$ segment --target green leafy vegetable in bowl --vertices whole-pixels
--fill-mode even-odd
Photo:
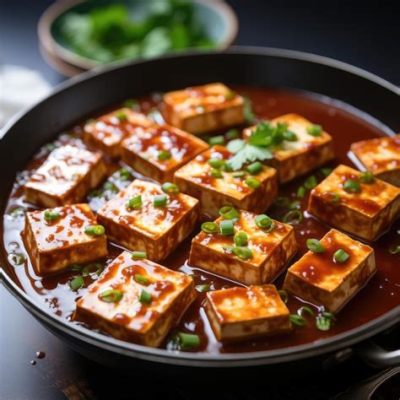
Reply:
[[[187,0],[153,0],[143,3],[145,7],[128,8],[124,3],[117,3],[101,6],[90,10],[86,13],[80,13],[71,11],[62,16],[60,22],[60,31],[63,41],[67,47],[79,55],[93,60],[100,64],[125,59],[134,59],[140,57],[152,57],[173,51],[179,51],[189,48],[213,48],[217,45],[209,38],[205,30],[196,17],[193,4]]]

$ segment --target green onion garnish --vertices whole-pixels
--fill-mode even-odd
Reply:
[[[167,204],[168,199],[166,195],[165,194],[161,194],[159,195],[155,195],[153,201],[154,208],[155,207],[165,207]]]
[[[134,280],[138,283],[142,285],[147,285],[151,282],[150,281],[145,275],[139,274],[135,274],[134,276]]]
[[[127,116],[124,112],[120,111],[116,113],[115,112],[115,117],[121,122],[127,121]]]
[[[147,253],[144,251],[134,251],[131,253],[131,257],[134,261],[135,260],[145,259],[147,257]]]
[[[142,207],[142,199],[141,195],[137,195],[128,200],[128,201],[126,204],[126,208],[129,210],[137,209]]]
[[[136,107],[138,105],[138,101],[135,99],[127,99],[123,104],[125,107],[132,108]]]
[[[18,253],[13,253],[9,255],[10,262],[11,262],[15,265],[22,265],[26,260],[26,256],[25,258],[24,254]]]
[[[250,99],[246,97],[244,97],[243,111],[245,119],[248,123],[253,123],[256,117],[255,116],[253,110],[252,103]]]
[[[343,263],[347,261],[349,259],[350,255],[342,249],[339,249],[334,253],[333,258],[336,263]]]
[[[105,234],[105,230],[104,226],[100,225],[90,225],[86,227],[85,228],[84,232],[88,235],[93,236],[101,236]]]
[[[232,173],[232,177],[237,178],[241,178],[245,177],[246,174],[245,171],[236,171]]]
[[[152,296],[151,293],[147,292],[146,290],[142,289],[142,290],[139,297],[139,301],[143,304],[151,304],[152,300]]]
[[[260,228],[269,231],[273,229],[274,225],[274,221],[268,216],[264,214],[260,214],[255,217],[255,224]]]
[[[389,248],[389,253],[393,255],[400,254],[400,245],[394,245]]]
[[[212,158],[208,160],[208,164],[212,167],[216,169],[219,169],[223,167],[226,162],[222,159],[216,159]]]
[[[314,315],[314,311],[308,306],[303,306],[299,308],[297,312],[300,316],[304,317],[305,314],[308,314],[312,316]]]
[[[361,187],[358,181],[351,179],[349,179],[344,182],[343,187],[344,190],[349,193],[360,193],[361,191]]]
[[[222,168],[224,170],[222,171],[229,172],[233,172],[233,168],[231,164],[225,162]]]
[[[225,206],[219,209],[219,215],[223,217],[223,219],[231,220],[234,219],[239,218],[240,215],[238,210],[235,208],[231,206]]]
[[[226,236],[230,236],[234,234],[234,222],[231,220],[224,220],[220,222],[220,231],[222,235]]]
[[[82,268],[82,276],[84,277],[89,276],[92,274],[94,274],[98,276],[100,275],[104,268],[102,264],[98,263],[91,263],[93,264],[89,264]]]
[[[235,245],[240,247],[247,246],[248,244],[248,234],[242,231],[238,231],[234,236],[234,241]]]
[[[256,175],[262,171],[263,165],[258,161],[255,162],[251,164],[246,167],[246,171],[252,175]]]
[[[46,210],[44,213],[44,218],[47,222],[51,222],[56,220],[59,219],[60,215],[60,212],[57,210]]]
[[[253,257],[253,253],[251,249],[247,247],[244,247],[236,246],[232,248],[232,253],[242,260],[246,260],[251,258]]]
[[[338,204],[340,202],[341,198],[339,194],[335,193],[331,193],[331,202],[335,204]]]
[[[289,319],[294,325],[299,326],[305,326],[306,324],[306,320],[301,316],[297,314],[290,314]]]
[[[123,296],[123,292],[120,290],[112,289],[108,289],[100,293],[98,297],[103,301],[109,303],[115,303],[119,302],[122,298]]]
[[[305,189],[310,190],[314,188],[318,185],[318,182],[315,176],[314,175],[310,175],[304,182],[304,185]]]
[[[202,222],[201,229],[202,231],[208,234],[217,233],[218,231],[218,226],[216,223],[212,222],[204,222],[203,224]]]
[[[179,188],[176,184],[169,182],[165,182],[161,187],[164,192],[168,194],[177,194],[180,192]]]
[[[195,287],[196,291],[201,292],[199,293],[204,293],[210,291],[210,284],[199,284],[201,285],[196,285]]]
[[[223,175],[221,171],[217,169],[213,168],[210,171],[210,175],[214,178],[218,179],[223,178]]]
[[[170,159],[172,156],[170,152],[171,151],[166,150],[162,150],[161,152],[160,150],[157,156],[158,160],[163,161]]]
[[[238,138],[240,135],[238,129],[229,129],[225,134],[225,138],[228,140],[232,140]]]
[[[304,198],[305,194],[306,194],[306,190],[304,186],[300,186],[298,189],[296,194],[298,198]]]
[[[314,124],[310,124],[312,125],[308,125],[306,129],[307,129],[307,133],[312,136],[317,137],[321,136],[322,132],[322,128],[320,125]]]
[[[289,130],[287,130],[283,132],[283,136],[284,140],[289,141],[297,141],[298,139],[297,135],[293,132]]]
[[[290,211],[284,215],[283,220],[283,222],[293,225],[299,224],[303,219],[303,215],[301,211],[299,210],[292,210]]]
[[[119,191],[115,184],[111,182],[106,182],[103,187],[103,189],[111,192],[116,193]]]
[[[121,168],[118,172],[119,172],[119,175],[120,179],[124,180],[128,180],[131,179],[132,176],[129,170],[125,168]]]
[[[325,248],[321,243],[320,241],[316,239],[310,238],[311,239],[307,239],[306,243],[309,250],[314,253],[323,253],[325,252]]]
[[[78,290],[84,286],[84,281],[83,277],[79,275],[79,276],[74,277],[73,279],[69,281],[69,285],[71,289],[71,290],[76,291]]]
[[[199,346],[200,344],[200,338],[199,336],[195,334],[191,334],[180,332],[178,334],[179,344],[182,349],[191,349]]]
[[[322,314],[317,316],[316,319],[316,328],[322,331],[329,331],[332,326],[334,319],[334,315],[331,313],[323,312]]]
[[[260,187],[261,185],[260,181],[257,179],[253,177],[247,177],[245,180],[245,184],[249,187],[253,189],[256,189]]]
[[[287,291],[282,289],[277,291],[279,292],[278,293],[282,300],[285,304],[287,303],[289,298],[288,295]]]
[[[208,142],[210,146],[219,145],[223,145],[225,141],[224,136],[220,135],[219,136],[215,136],[210,138]]]
[[[360,176],[360,180],[362,183],[369,184],[374,182],[375,181],[375,177],[372,172],[367,171],[366,172],[362,172]]]

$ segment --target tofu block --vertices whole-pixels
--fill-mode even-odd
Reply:
[[[262,286],[238,287],[208,292],[205,309],[216,338],[220,341],[236,341],[263,336],[284,333],[291,330],[291,324],[289,318],[289,311],[280,296],[274,285],[264,285]]]
[[[192,241],[189,259],[189,264],[209,271],[213,273],[247,285],[261,284],[271,282],[280,274],[297,250],[297,245],[294,230],[292,226],[273,220],[273,227],[270,231],[259,228],[255,222],[256,214],[246,211],[240,211],[240,216],[234,224],[235,232],[243,232],[247,234],[248,242],[247,247],[252,251],[252,256],[247,259],[240,258],[231,251],[234,244],[234,236],[224,236],[220,233],[210,233],[200,232]],[[223,218],[218,218],[215,222],[218,226]]]
[[[200,134],[213,131],[220,130],[236,125],[241,124],[245,121],[244,114],[244,101],[243,97],[221,83],[212,83],[201,86],[191,87],[181,90],[166,93],[163,98],[163,114],[164,118],[169,124],[194,134]]]
[[[42,276],[54,274],[62,271],[72,264],[77,264],[89,262],[99,259],[107,255],[107,242],[106,235],[92,236],[85,233],[85,227],[97,224],[96,218],[90,208],[87,204],[77,204],[46,210],[40,210],[28,212],[26,214],[25,228],[22,234],[25,245],[33,266],[38,274]],[[51,221],[45,218],[49,211],[58,217]]]
[[[119,245],[131,250],[146,251],[148,259],[156,261],[166,258],[191,232],[197,223],[199,207],[198,200],[182,193],[166,195],[168,200],[166,205],[162,207],[156,207],[153,203],[156,195],[165,195],[160,186],[153,183],[137,179],[106,203],[98,212],[98,218],[101,224],[106,227],[108,238]],[[142,206],[132,209],[128,207],[129,200],[137,196],[141,196]]]
[[[92,189],[98,185],[106,176],[106,166],[100,153],[69,145],[64,145],[52,151],[44,162],[33,174],[25,185],[24,190],[26,200],[31,203],[44,207],[55,207],[78,202]]]
[[[218,211],[222,206],[231,205],[246,210],[251,210],[257,213],[264,212],[274,200],[278,192],[277,174],[276,170],[268,166],[264,166],[261,172],[254,176],[246,174],[242,177],[235,177],[235,172],[227,172],[221,169],[221,177],[216,177],[212,176],[213,170],[208,161],[212,159],[228,160],[232,155],[224,146],[215,146],[210,149],[202,153],[183,167],[176,171],[174,180],[179,186],[182,192],[186,193],[200,200],[201,208],[201,213],[215,219],[218,215]],[[261,185],[256,189],[249,187],[245,179],[249,177],[256,178]]]
[[[305,300],[317,305],[323,305],[326,310],[335,313],[339,311],[368,281],[376,271],[374,249],[336,230],[332,229],[320,241],[325,249],[325,253],[314,253],[309,251],[299,260],[288,269],[284,284],[284,289]],[[334,262],[334,253],[340,249],[344,250],[350,257],[343,263]]]
[[[390,137],[385,137],[362,141],[351,144],[351,151],[357,158],[365,169],[371,172],[378,178],[400,187],[400,134]]]
[[[400,215],[400,189],[376,178],[372,183],[362,183],[360,172],[344,165],[339,165],[330,175],[311,191],[307,211],[333,227],[346,231],[356,236],[369,241],[373,241],[390,228],[391,223]],[[350,193],[344,188],[349,181],[356,181],[359,185],[359,193]]]
[[[138,127],[123,141],[121,151],[123,161],[141,174],[160,182],[172,181],[174,173],[177,169],[185,164],[201,152],[205,150],[209,147],[204,141],[193,136],[179,129],[166,125],[154,125],[151,127]]]
[[[319,136],[313,136],[307,132],[307,127],[312,126],[312,123],[300,115],[294,114],[286,114],[270,121],[274,124],[282,123],[288,125],[288,130],[296,134],[298,140],[294,141],[284,141],[280,147],[272,150],[273,155],[273,159],[265,161],[270,165],[278,170],[279,180],[282,184],[291,180],[297,177],[304,175],[317,168],[323,165],[334,158],[333,140],[331,136],[324,131],[320,132]],[[256,128],[256,125],[245,129],[243,134],[244,138],[249,138]]]
[[[101,116],[85,124],[83,137],[85,142],[99,149],[113,158],[119,157],[121,152],[120,146],[124,138],[130,135],[138,126],[145,127],[151,126],[154,123],[143,114],[133,111],[128,108],[123,108]]]
[[[149,260],[133,260],[130,252],[124,251],[108,266],[99,278],[77,302],[73,319],[87,323],[92,328],[99,329],[118,339],[158,348],[172,327],[177,324],[182,315],[195,297],[195,292],[192,278],[182,273],[170,270]],[[117,297],[109,302],[107,293],[110,289],[116,291]],[[141,301],[141,295],[144,290],[150,296],[150,300]],[[136,276],[140,276],[140,281]]]

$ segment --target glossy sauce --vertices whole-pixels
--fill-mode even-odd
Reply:
[[[331,336],[359,326],[379,316],[400,304],[400,255],[391,255],[388,251],[390,246],[400,244],[400,220],[374,246],[378,270],[366,287],[336,316],[336,322],[331,330],[323,333],[315,328],[314,318],[308,317],[308,324],[304,327],[295,327],[292,333],[232,344],[222,344],[216,341],[204,311],[205,293],[200,293],[179,324],[178,329],[199,334],[201,338],[201,346],[197,351],[213,353],[224,353],[262,350],[292,346],[306,343]],[[297,113],[322,126],[334,139],[336,159],[330,166],[342,163],[353,166],[347,154],[352,143],[382,135],[380,129],[329,99],[319,100],[314,96],[285,91],[239,87],[238,91],[251,99],[256,115],[261,118],[271,119],[286,113]],[[18,256],[26,254],[20,235],[24,222],[23,218],[4,215],[4,250],[19,283],[30,296],[52,312],[69,320],[74,309],[76,299],[84,293],[86,288],[74,293],[69,287],[68,282],[75,273],[69,272],[53,277],[40,278],[35,273],[30,262]],[[200,230],[196,229],[191,236],[169,257],[162,264],[170,268],[193,274],[196,285],[209,283],[212,290],[239,285],[204,272],[187,264],[191,238]],[[306,250],[305,242],[308,237],[320,238],[330,229],[304,212],[304,219],[295,227],[297,240],[301,248],[296,257],[297,260]],[[20,206],[29,209],[34,208],[23,201],[21,187],[32,173],[32,168],[37,168],[47,154],[45,150],[41,150],[37,158],[32,161],[26,170],[19,173],[6,210],[7,213]],[[304,181],[305,177],[280,187],[280,196],[286,196],[294,200],[297,189]],[[274,204],[267,213],[280,221],[288,209]],[[155,104],[154,98],[148,97],[141,100],[141,111],[148,112],[154,108]],[[289,296],[288,306],[292,314],[303,304],[299,299]],[[104,265],[108,265],[122,250],[110,244],[110,258],[104,261]],[[86,287],[97,278],[94,273],[84,277]],[[63,135],[57,143],[69,142],[76,139]],[[303,211],[307,207],[308,196],[299,201]],[[274,281],[279,289],[282,285],[284,274]],[[70,130],[76,135],[81,135],[82,127],[76,127]],[[323,178],[322,174],[314,172],[320,182]],[[162,347],[171,348],[167,339]]]

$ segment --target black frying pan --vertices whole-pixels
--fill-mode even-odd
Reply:
[[[385,131],[400,130],[400,89],[369,73],[343,63],[318,56],[285,50],[254,48],[235,48],[222,53],[188,54],[135,63],[128,63],[84,74],[63,84],[50,96],[20,116],[7,126],[5,136],[0,142],[0,169],[2,173],[2,184],[0,188],[0,205],[2,213],[17,170],[21,169],[41,145],[53,139],[59,132],[96,111],[130,97],[143,95],[155,91],[165,91],[196,84],[220,81],[235,84],[305,90],[338,99],[359,109],[381,122]],[[380,317],[352,330],[328,339],[296,347],[249,353],[213,355],[190,353],[174,353],[161,349],[154,349],[120,341],[69,323],[41,307],[28,297],[15,282],[13,273],[5,260],[1,258],[3,280],[6,287],[40,322],[79,352],[102,363],[127,367],[139,363],[154,366],[154,363],[172,364],[182,366],[223,367],[268,365],[296,365],[301,359],[303,364],[323,360],[324,365],[341,361],[356,348],[372,363],[378,366],[388,366],[400,363],[400,350],[386,353],[366,340],[400,322],[400,305]]]

